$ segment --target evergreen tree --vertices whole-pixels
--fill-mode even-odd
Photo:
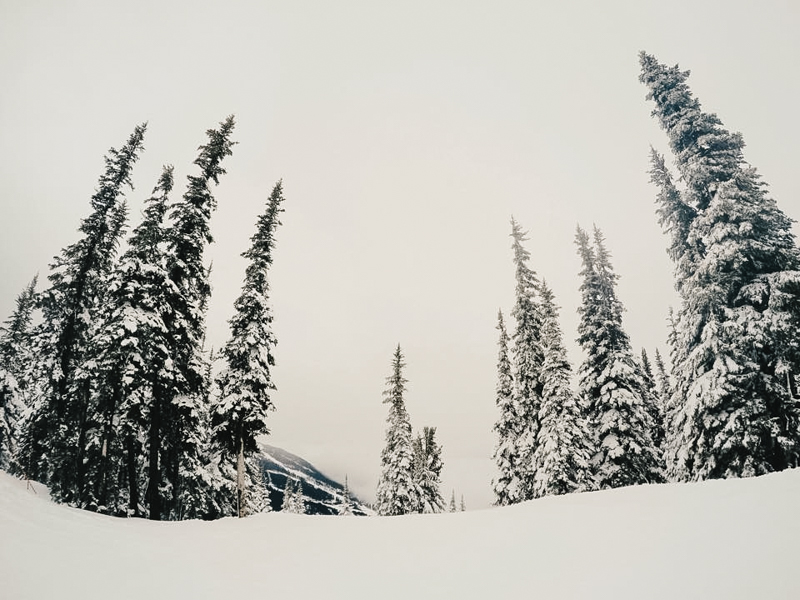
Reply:
[[[413,442],[414,466],[414,479],[420,492],[419,505],[416,512],[425,513],[438,513],[444,511],[444,500],[439,490],[443,465],[441,458],[442,447],[436,441],[435,437],[436,427],[424,427],[423,432],[416,437]]]
[[[302,488],[302,482],[298,479],[287,475],[286,485],[285,485],[283,501],[281,507],[282,512],[297,514],[305,514],[306,510],[306,503]]]
[[[111,149],[105,159],[106,169],[91,200],[92,213],[82,221],[79,230],[84,237],[64,250],[51,266],[50,287],[39,298],[43,319],[36,331],[37,377],[39,386],[30,417],[24,425],[19,456],[19,469],[28,476],[50,484],[51,497],[61,502],[78,502],[85,480],[85,461],[87,418],[90,408],[91,380],[83,367],[89,347],[87,339],[99,307],[104,304],[107,284],[120,237],[126,220],[127,210],[123,198],[123,188],[131,185],[131,169],[142,147],[145,125],[139,125],[120,150]]]
[[[164,514],[174,519],[203,517],[206,509],[203,503],[209,486],[206,447],[208,442],[209,408],[206,401],[207,377],[207,360],[204,354],[205,314],[210,291],[208,272],[203,260],[204,248],[213,241],[209,225],[212,211],[216,208],[216,202],[211,192],[210,183],[217,184],[225,171],[220,165],[225,157],[231,155],[233,143],[230,138],[235,124],[231,115],[218,128],[207,130],[208,142],[199,148],[200,154],[194,162],[201,174],[188,176],[188,187],[181,201],[173,206],[169,214],[172,222],[168,237],[168,273],[175,290],[170,302],[166,323],[171,339],[169,349],[171,364],[176,372],[175,384],[165,393],[164,413],[159,416],[159,428],[164,447],[166,482],[170,496]],[[152,514],[150,518],[160,518],[159,514]]]
[[[384,402],[390,405],[389,414],[387,418],[386,444],[381,455],[381,473],[377,489],[376,508],[379,515],[384,516],[404,515],[417,511],[420,505],[420,491],[413,477],[414,456],[412,446],[412,430],[409,417],[405,407],[404,396],[407,381],[401,373],[405,365],[400,347],[398,344],[392,363],[392,374],[387,379],[387,388],[384,393]]]
[[[92,348],[83,367],[95,382],[87,427],[86,478],[80,500],[81,507],[111,514],[139,516],[144,510],[143,483],[146,479],[143,457],[146,446],[144,440],[148,438],[152,445],[147,450],[158,452],[149,429],[153,416],[162,409],[155,403],[164,403],[159,390],[169,389],[175,377],[168,361],[167,348],[170,342],[164,321],[171,290],[164,251],[166,233],[163,222],[167,209],[168,197],[173,186],[173,167],[165,166],[151,197],[147,200],[142,222],[132,231],[127,250],[122,256],[111,277],[104,306],[100,308],[90,339]],[[147,475],[155,482],[160,480],[159,474],[147,471]]]
[[[8,469],[15,454],[18,424],[27,405],[26,395],[28,384],[26,373],[29,364],[32,359],[30,343],[30,325],[36,301],[36,288],[38,277],[35,277],[17,298],[15,309],[10,317],[0,329],[0,469]]]
[[[542,371],[543,390],[541,408],[539,416],[540,424],[536,449],[533,456],[533,468],[535,475],[533,491],[534,497],[584,491],[592,488],[590,435],[579,403],[570,389],[571,368],[568,362],[558,319],[558,311],[552,291],[543,280],[541,285],[542,345],[544,356]]]
[[[660,481],[659,457],[651,437],[652,425],[644,396],[644,384],[634,358],[628,337],[622,327],[622,305],[616,296],[616,282],[618,275],[614,274],[601,232],[595,228],[593,246],[588,236],[579,226],[576,236],[576,241],[583,266],[581,273],[583,280],[581,287],[582,299],[578,340],[586,356],[579,370],[579,392],[586,409],[595,444],[592,466],[596,485],[600,489]]]
[[[293,500],[294,504],[293,511],[297,514],[305,514],[307,509],[305,496],[303,490],[302,481],[298,479],[296,483],[295,491],[293,495]]]
[[[497,466],[498,476],[493,482],[496,505],[509,505],[521,500],[521,482],[518,475],[519,458],[517,454],[518,448],[517,444],[521,429],[520,420],[514,396],[514,389],[508,347],[509,339],[501,310],[498,314],[499,348],[497,367],[496,405],[501,415],[493,428],[498,437],[493,456]]]
[[[641,353],[641,360],[640,364],[642,369],[642,375],[645,383],[648,389],[654,390],[656,386],[652,366],[647,353],[643,347]]]
[[[338,514],[341,516],[353,516],[353,504],[349,489],[348,478],[346,474],[345,479],[341,502],[338,508]]]
[[[661,224],[671,234],[670,255],[676,265],[676,285],[682,300],[676,319],[673,373],[675,383],[668,411],[667,464],[671,478],[686,480],[754,475],[796,466],[800,449],[795,377],[800,369],[800,339],[795,335],[800,321],[800,257],[791,228],[791,221],[776,205],[756,171],[744,161],[742,135],[728,132],[716,115],[704,112],[686,83],[689,73],[658,63],[654,57],[641,52],[641,80],[648,88],[648,98],[655,102],[654,114],[667,133],[682,187],[676,186],[663,158],[653,152],[652,180],[659,188],[658,202]]]
[[[657,390],[662,408],[662,413],[667,400],[671,394],[671,388],[669,379],[669,375],[666,368],[660,353],[656,348],[655,355]]]
[[[460,507],[460,511],[462,512],[466,511],[466,507],[465,500],[463,494],[461,496]]]
[[[456,505],[455,494],[454,490],[452,490],[451,497],[448,510],[452,513],[456,512]]]
[[[536,448],[542,391],[541,371],[543,362],[543,354],[541,344],[541,311],[536,297],[540,283],[535,273],[528,265],[530,254],[523,246],[528,237],[516,221],[511,219],[515,270],[516,274],[515,304],[512,313],[516,323],[511,352],[511,358],[514,387],[514,405],[518,418],[515,448],[508,451],[508,456],[513,458],[514,475],[507,487],[511,501],[519,501],[533,498],[534,475],[532,458]],[[516,487],[516,499],[513,491]]]
[[[294,495],[294,481],[291,477],[287,475],[287,476],[283,493],[283,497],[281,507],[281,512],[292,512],[295,505],[293,497]]]
[[[656,448],[659,452],[659,456],[663,458],[663,446],[665,435],[663,410],[656,384],[651,363],[646,351],[643,347],[641,353],[641,360],[639,364],[640,376],[644,384],[642,394],[646,409],[649,415],[652,424],[651,437]]]
[[[238,505],[242,508],[245,484],[244,465],[257,450],[256,437],[268,433],[267,413],[275,408],[269,394],[275,389],[270,370],[274,363],[273,351],[276,341],[271,329],[272,313],[269,301],[268,269],[272,263],[272,252],[275,243],[274,232],[280,223],[278,219],[283,199],[281,182],[277,182],[269,199],[265,213],[259,218],[256,233],[251,239],[251,248],[242,255],[249,260],[242,292],[235,303],[236,313],[230,321],[231,335],[223,351],[227,365],[218,378],[220,397],[212,416],[213,442],[221,451],[223,460],[233,461],[236,456]]]

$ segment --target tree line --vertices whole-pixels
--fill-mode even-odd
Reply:
[[[511,219],[516,281],[513,334],[509,336],[502,313],[498,317],[499,342],[496,401],[500,416],[494,427],[498,441],[494,453],[498,474],[493,483],[496,504],[505,505],[543,496],[648,483],[754,476],[797,466],[800,453],[800,405],[796,379],[800,369],[800,254],[791,230],[792,222],[778,207],[754,168],[744,160],[742,135],[726,131],[717,115],[704,112],[686,83],[690,72],[662,64],[642,51],[640,81],[646,85],[655,116],[667,134],[676,173],[659,153],[651,149],[651,180],[657,188],[657,217],[668,236],[680,306],[669,314],[669,369],[657,350],[654,369],[645,350],[637,360],[622,324],[623,307],[616,293],[616,277],[602,233],[596,227],[591,236],[579,227],[575,239],[582,265],[578,341],[585,355],[577,373],[577,390],[570,389],[571,367],[566,358],[552,292],[529,265],[530,254],[524,249],[525,232]]]
[[[209,223],[216,204],[212,191],[225,171],[221,163],[232,153],[234,118],[230,117],[207,132],[182,197],[172,202],[173,166],[165,166],[146,204],[141,223],[130,232],[124,253],[116,259],[128,223],[125,190],[131,187],[131,170],[143,148],[146,124],[137,126],[123,147],[109,150],[88,216],[80,224],[81,239],[62,250],[51,265],[47,288],[36,293],[34,280],[18,298],[16,308],[0,335],[0,405],[3,415],[0,442],[0,467],[47,484],[54,500],[105,514],[163,519],[214,518],[267,509],[268,501],[255,460],[256,437],[267,432],[266,414],[274,408],[271,400],[274,339],[268,277],[283,198],[281,181],[274,186],[244,257],[249,261],[230,325],[231,334],[219,357],[224,364],[219,374],[212,374],[212,358],[205,348],[205,316],[210,293],[209,272],[202,255],[212,240]]]
[[[757,475],[797,466],[800,452],[800,411],[797,375],[800,370],[800,257],[789,219],[770,196],[755,169],[744,160],[742,135],[728,132],[716,115],[704,112],[686,83],[689,74],[642,52],[640,78],[655,106],[653,113],[668,136],[675,167],[653,149],[650,177],[656,188],[657,218],[667,234],[681,304],[669,315],[668,366],[656,349],[655,370],[644,350],[638,359],[622,324],[623,306],[616,293],[617,278],[602,231],[577,229],[575,243],[582,263],[578,339],[584,355],[574,391],[554,294],[531,266],[524,229],[512,218],[512,246],[516,285],[511,328],[502,312],[498,315],[496,461],[498,474],[493,483],[496,504],[505,505],[541,496],[646,483]],[[102,513],[156,519],[214,518],[263,510],[269,506],[254,457],[257,437],[268,432],[275,344],[268,277],[283,200],[282,182],[274,185],[244,257],[249,261],[217,372],[205,344],[205,317],[210,294],[209,271],[202,256],[212,240],[209,223],[216,204],[212,189],[224,174],[223,160],[233,152],[231,116],[207,133],[182,197],[172,201],[173,167],[165,166],[146,204],[142,222],[127,235],[126,189],[131,187],[131,170],[143,148],[146,124],[138,126],[120,149],[110,149],[78,241],[62,250],[51,265],[45,289],[37,292],[37,278],[24,289],[0,333],[0,467],[47,484],[55,500]],[[398,345],[383,400],[390,406],[375,508],[383,515],[444,511],[445,503],[439,491],[442,460],[435,428],[425,427],[415,438],[405,406],[404,358]],[[301,511],[302,486],[287,483],[286,509]]]

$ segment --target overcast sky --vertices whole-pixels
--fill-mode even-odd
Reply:
[[[0,0],[0,258],[0,314],[5,320],[18,293],[37,271],[44,278],[53,255],[75,240],[109,148],[121,146],[137,123],[148,121],[145,150],[134,171],[135,190],[128,194],[134,226],[164,163],[175,164],[177,199],[205,132],[233,112],[237,118],[236,147],[216,193],[219,206],[212,223],[213,298],[207,321],[211,344],[221,347],[246,265],[241,257],[274,183],[282,177],[286,200],[271,279],[277,339],[272,443],[302,456],[336,478],[345,478],[364,499],[374,498],[387,413],[382,397],[394,347],[400,343],[407,359],[407,406],[415,428],[434,425],[444,447],[444,496],[463,493],[470,509],[491,503],[497,309],[511,310],[514,285],[509,221],[512,214],[530,233],[531,266],[551,285],[562,308],[562,325],[574,366],[583,358],[575,342],[580,267],[573,241],[576,224],[603,229],[620,280],[618,293],[627,310],[624,323],[636,349],[665,347],[667,308],[676,301],[665,241],[654,216],[654,189],[647,180],[649,145],[667,150],[638,78],[638,51],[693,71],[690,84],[705,108],[745,136],[747,159],[758,168],[784,212],[800,219],[798,99],[800,95],[800,5],[791,0],[763,2],[412,2],[55,2]]]

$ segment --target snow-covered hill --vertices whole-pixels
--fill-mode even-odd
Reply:
[[[282,505],[287,476],[301,482],[306,504],[306,513],[314,515],[336,515],[343,500],[344,486],[325,475],[307,461],[283,449],[261,443],[258,460],[265,477],[270,495],[270,499],[273,510],[279,510]],[[372,510],[355,497],[352,492],[349,492],[352,504],[351,510],[358,516],[373,514]]]
[[[214,522],[155,523],[137,519],[117,519],[52,504],[40,488],[36,494],[22,482],[0,472],[0,599],[36,599],[249,598],[480,599],[527,598],[800,599],[800,575],[798,571],[800,525],[800,469],[754,479],[704,482],[699,484],[647,486],[540,500],[508,508],[461,513],[385,518],[323,517],[273,513]]]

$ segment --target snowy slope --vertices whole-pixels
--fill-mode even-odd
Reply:
[[[648,486],[540,500],[508,508],[461,513],[387,518],[319,517],[273,513],[215,522],[154,523],[136,519],[120,520],[50,503],[43,493],[28,492],[24,483],[0,472],[0,599],[278,598],[440,598],[444,599],[503,598],[692,598],[800,598],[798,567],[800,531],[800,470],[745,480],[714,481],[697,484]]]
[[[306,513],[318,515],[336,515],[343,500],[344,486],[328,477],[307,461],[283,449],[265,444],[260,444],[257,460],[265,476],[273,510],[280,510],[283,503],[283,498],[287,477],[301,481],[303,494],[306,501]],[[361,516],[375,513],[364,504],[350,492],[353,514]]]

